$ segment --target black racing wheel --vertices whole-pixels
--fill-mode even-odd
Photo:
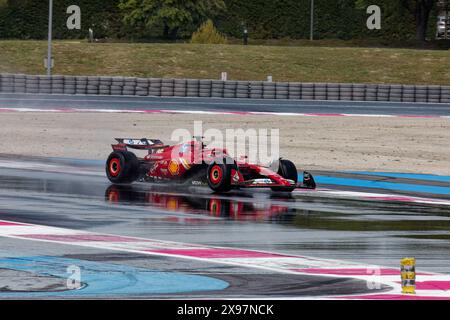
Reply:
[[[288,160],[283,159],[279,159],[279,168],[277,173],[284,178],[290,180],[294,181],[296,185],[298,181],[298,172],[296,167],[295,164]],[[295,187],[274,187],[270,188],[274,191],[279,192],[292,192],[297,187],[293,186]]]
[[[138,179],[139,171],[139,162],[135,154],[125,151],[113,151],[109,156],[106,163],[106,173],[109,180],[114,183],[121,184],[128,184],[133,182]]]
[[[207,181],[210,188],[217,193],[226,192],[230,191],[232,188],[231,182],[232,176],[232,170],[238,168],[234,162],[227,159],[223,159],[222,164],[216,161],[209,164],[207,171]]]

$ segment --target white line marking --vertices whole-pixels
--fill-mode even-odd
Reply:
[[[0,108],[0,112],[27,112],[31,113],[35,112],[37,113],[41,112],[48,113],[126,113],[149,114],[182,114],[225,115],[244,115],[267,116],[287,116],[310,117],[372,117],[395,118],[407,118],[430,119],[450,119],[450,116],[414,115],[397,115],[375,114],[359,114],[323,113],[297,113],[257,112],[251,111],[247,112],[233,111],[208,111],[186,110],[158,109],[143,110],[127,109],[95,109],[73,108],[41,109],[25,108]]]
[[[0,95],[6,96],[10,95],[18,101],[22,100],[29,101],[45,101],[92,102],[99,102],[103,103],[114,102],[120,103],[129,102],[130,99],[137,103],[156,103],[169,104],[173,101],[163,101],[163,99],[178,100],[183,100],[175,103],[198,104],[223,104],[223,102],[202,102],[205,100],[210,99],[215,101],[222,100],[225,102],[235,102],[235,104],[253,106],[257,105],[268,106],[273,106],[274,103],[280,103],[284,106],[299,106],[299,104],[293,104],[296,102],[308,102],[313,104],[307,105],[303,104],[300,106],[310,107],[315,107],[319,106],[335,108],[343,105],[350,108],[371,108],[375,106],[379,108],[391,109],[393,106],[382,106],[385,105],[397,105],[405,108],[405,102],[381,101],[363,101],[341,100],[321,100],[299,99],[248,99],[212,97],[207,98],[197,97],[158,96],[138,96],[124,95],[120,96],[102,95],[84,95],[62,94],[55,94],[53,99],[47,98],[41,98],[25,97],[27,94],[22,93],[18,99],[16,93],[0,93]],[[408,109],[423,109],[423,106],[444,107],[448,107],[450,104],[446,103],[435,103],[413,102],[408,102]],[[49,97],[49,94],[38,93],[31,96]],[[11,101],[13,98],[4,98],[0,97],[0,101]],[[80,99],[66,99],[75,96],[81,97]],[[109,99],[95,99],[92,97],[107,98]],[[197,100],[192,102],[187,102],[184,100]],[[83,99],[82,97],[89,97],[89,99]],[[258,103],[250,103],[254,101]],[[329,104],[330,102],[335,104]],[[148,99],[145,101],[141,100]]]
[[[294,194],[304,196],[331,196],[334,198],[336,197],[349,198],[361,200],[384,201],[403,202],[420,203],[424,204],[441,205],[450,206],[450,200],[417,197],[394,194],[373,193],[367,192],[349,191],[326,189],[318,189],[313,191],[305,190],[298,190],[294,191]]]

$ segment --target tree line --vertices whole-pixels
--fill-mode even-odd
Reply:
[[[169,40],[189,38],[201,24],[211,18],[220,31],[228,36],[241,38],[245,27],[253,39],[308,38],[310,30],[310,0],[56,0],[54,4],[54,38],[64,39],[85,38],[90,27],[94,30],[96,38],[105,38],[135,40],[165,39]],[[415,39],[421,41],[434,35],[438,10],[438,0],[315,0],[315,38],[332,39],[376,38],[406,40]],[[45,39],[47,35],[48,11],[48,0],[0,0],[0,38],[31,39]],[[74,4],[80,6],[82,13],[82,30],[67,30],[65,22],[67,18],[66,8]],[[379,5],[382,11],[382,26],[380,30],[368,30],[366,26],[367,15],[366,11],[367,5]]]

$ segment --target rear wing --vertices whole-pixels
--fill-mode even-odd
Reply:
[[[127,149],[128,148],[140,150],[149,150],[166,147],[162,141],[158,139],[150,139],[144,138],[140,139],[126,138],[115,138],[115,139],[118,143],[119,144],[112,145],[113,150],[116,151],[126,151]]]

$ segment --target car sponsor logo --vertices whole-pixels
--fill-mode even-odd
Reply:
[[[145,158],[148,160],[161,160],[165,158],[163,156],[155,155],[151,154],[153,155],[149,155]]]
[[[169,172],[173,175],[178,175],[179,171],[179,165],[175,160],[171,160],[168,166],[168,168]]]
[[[131,139],[124,139],[124,143],[128,145],[144,146],[148,145],[147,141],[143,140]]]
[[[270,179],[256,179],[251,182],[253,185],[257,185],[261,184],[265,185],[267,184],[271,184],[274,182]]]

